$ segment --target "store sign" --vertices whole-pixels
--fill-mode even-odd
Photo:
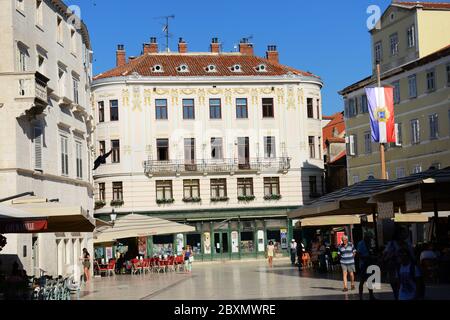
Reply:
[[[257,234],[258,244],[258,252],[265,252],[264,237],[264,231],[262,230],[258,230]]]
[[[231,234],[232,249],[232,253],[238,253],[239,251],[239,242],[238,233],[237,231],[233,231]]]
[[[211,254],[211,241],[210,234],[209,232],[205,232],[204,235],[204,254]]]
[[[408,212],[417,211],[421,211],[422,209],[422,201],[420,189],[417,189],[417,190],[406,192],[405,195],[406,211]]]
[[[377,203],[378,209],[378,218],[381,220],[387,219],[391,219],[395,217],[393,202],[379,202]]]
[[[32,220],[30,221],[0,221],[0,233],[30,233],[42,231],[46,230],[48,228],[48,224],[47,220]]]

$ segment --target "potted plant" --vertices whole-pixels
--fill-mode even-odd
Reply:
[[[122,199],[117,199],[119,200],[112,200],[110,203],[111,207],[116,207],[123,206],[124,202]]]
[[[273,194],[271,195],[267,195],[263,198],[268,201],[273,200],[279,200],[283,197],[280,195]]]
[[[238,196],[238,201],[245,201],[247,202],[255,200],[255,196],[254,195],[251,195],[247,196]]]
[[[95,201],[95,210],[97,210],[103,208],[106,204],[107,203],[103,200],[99,200]]]
[[[196,203],[201,202],[201,198],[197,197],[193,197],[189,198],[183,198],[183,202],[188,203]]]
[[[173,198],[170,198],[166,199],[158,199],[156,200],[157,204],[170,204],[174,203],[175,200]]]
[[[210,201],[215,202],[225,202],[229,200],[229,197],[215,197],[210,199],[212,200]]]

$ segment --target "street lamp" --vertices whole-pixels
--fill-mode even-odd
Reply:
[[[117,214],[115,213],[114,209],[112,209],[112,213],[110,214],[110,218],[112,222],[113,226],[114,225],[117,218]]]

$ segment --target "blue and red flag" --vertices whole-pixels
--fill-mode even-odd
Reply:
[[[372,141],[380,143],[395,143],[396,141],[395,129],[394,106],[393,87],[376,87],[374,88],[366,88],[366,93],[368,102],[371,126]]]

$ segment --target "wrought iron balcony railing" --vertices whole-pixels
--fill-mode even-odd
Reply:
[[[245,160],[233,159],[222,159],[220,160],[206,159],[190,161],[182,160],[171,160],[167,161],[149,160],[144,162],[144,167],[146,175],[163,174],[177,174],[193,172],[200,173],[221,173],[246,172],[266,172],[270,171],[277,172],[287,172],[290,168],[290,158],[286,157],[280,158],[254,158]]]

